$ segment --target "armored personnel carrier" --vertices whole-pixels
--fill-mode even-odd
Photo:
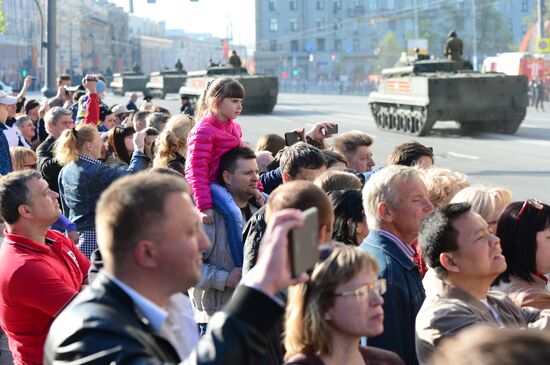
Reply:
[[[176,70],[170,70],[168,71],[162,71],[152,72],[146,85],[146,88],[149,94],[162,99],[165,99],[167,93],[177,93],[180,87],[185,81],[187,74],[187,72],[183,70],[182,71]]]
[[[464,129],[509,134],[515,133],[524,119],[528,102],[528,79],[523,76],[510,76],[498,73],[480,73],[469,70],[457,70],[456,62],[445,60],[425,60],[416,62],[411,65],[383,70],[381,82],[377,91],[369,95],[369,105],[378,128],[412,135],[421,136],[428,134],[436,121],[456,121]]]
[[[146,85],[147,81],[147,76],[140,72],[123,72],[113,74],[113,80],[110,84],[110,87],[115,95],[124,96],[126,92],[130,91],[147,93]]]
[[[208,82],[220,77],[227,76],[237,79],[244,87],[245,91],[245,98],[243,102],[243,113],[271,113],[277,101],[278,91],[278,79],[274,76],[252,75],[248,74],[247,70],[243,67],[239,72],[232,67],[222,66],[209,67],[205,70],[188,72],[185,84],[179,90],[180,96],[188,96],[192,103],[196,101],[206,87]]]

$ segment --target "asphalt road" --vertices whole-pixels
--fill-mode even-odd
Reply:
[[[449,168],[467,174],[473,184],[479,184],[491,186],[502,186],[511,190],[516,201],[533,197],[550,204],[550,105],[547,104],[546,114],[529,107],[528,114],[515,136],[461,131],[454,122],[437,122],[431,135],[424,137],[415,137],[418,141],[434,149],[436,166]],[[356,129],[363,131],[374,137],[373,153],[377,165],[383,165],[389,152],[395,145],[414,139],[410,136],[383,131],[376,128],[374,121],[368,109],[366,96],[336,96],[309,94],[279,94],[278,102],[272,114],[241,115],[237,120],[243,128],[243,139],[254,145],[258,137],[266,133],[277,133],[282,135],[294,128],[304,127],[309,128],[316,122],[329,121],[338,122],[340,132]],[[174,113],[179,111],[179,100],[177,95],[168,95],[165,100],[156,99],[152,101],[166,107]],[[123,102],[128,99],[108,94],[107,104]]]

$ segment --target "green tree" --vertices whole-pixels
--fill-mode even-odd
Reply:
[[[3,10],[3,0],[0,0],[0,34],[3,34],[5,30],[5,20]]]
[[[393,32],[389,31],[380,42],[376,51],[377,58],[372,65],[372,73],[380,73],[382,69],[394,66],[398,60],[401,54],[402,50],[400,45],[398,41]]]
[[[534,6],[530,14],[524,17],[523,20],[524,25],[527,30],[532,26],[537,24],[538,20],[537,10],[537,6]],[[550,1],[546,1],[545,6],[543,10],[543,17],[544,21],[550,21]]]

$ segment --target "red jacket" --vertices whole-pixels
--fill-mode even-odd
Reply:
[[[218,176],[220,160],[222,155],[234,148],[242,145],[242,133],[241,126],[229,118],[226,122],[219,121],[213,114],[209,113],[194,126],[188,137],[188,155],[186,160],[185,177],[191,186],[196,205],[200,211],[204,211],[213,207],[209,184],[218,180]]]

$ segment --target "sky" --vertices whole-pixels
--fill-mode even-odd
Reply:
[[[166,22],[166,27],[170,29],[182,29],[190,33],[209,33],[216,37],[224,38],[232,34],[233,44],[241,44],[254,48],[255,32],[254,0],[200,0],[196,1],[184,0],[156,0],[156,4],[150,4],[145,0],[134,0],[134,14],[138,16]],[[123,7],[127,12],[129,9],[129,0],[111,0],[109,1]]]

